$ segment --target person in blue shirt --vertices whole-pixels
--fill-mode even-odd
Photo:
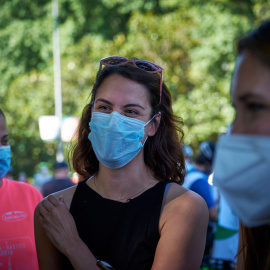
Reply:
[[[211,255],[211,251],[213,244],[215,227],[216,227],[215,223],[217,219],[218,213],[218,196],[214,188],[208,183],[208,179],[212,171],[212,164],[214,159],[215,149],[215,143],[210,141],[206,141],[201,143],[199,152],[194,159],[194,166],[193,170],[188,173],[185,177],[183,186],[196,193],[200,195],[205,201],[207,205],[209,212],[209,221],[208,225],[206,243],[202,265],[203,266],[209,265],[209,260]]]

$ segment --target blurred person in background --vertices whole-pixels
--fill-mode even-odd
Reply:
[[[27,178],[27,176],[25,172],[20,172],[18,175],[18,181],[26,183],[30,183],[29,182]]]
[[[239,218],[231,208],[227,201],[220,190],[219,192],[219,200],[217,226],[214,236],[214,240],[213,245],[211,256],[210,265],[209,269],[214,270],[231,270],[235,269],[235,264],[236,264],[238,244],[239,233]]]
[[[153,63],[142,60],[136,60],[113,56],[101,60],[90,102],[84,108],[78,131],[77,141],[73,154],[73,167],[81,175],[85,175],[85,179],[76,186],[47,197],[37,207],[35,213],[35,231],[40,269],[98,269],[97,260],[105,261],[118,270],[138,270],[148,269],[163,270],[198,269],[202,261],[208,218],[208,211],[204,200],[195,193],[184,188],[180,185],[183,181],[185,172],[184,154],[181,145],[183,135],[181,118],[173,114],[172,107],[171,94],[162,80],[162,68]]]
[[[5,116],[2,110],[0,108],[0,269],[31,269],[38,270],[37,256],[36,254],[34,232],[34,211],[36,206],[43,198],[39,191],[34,187],[28,184],[17,181],[10,180],[4,177],[10,168],[11,156],[11,152]]]
[[[193,152],[192,148],[188,145],[184,144],[183,147],[185,159],[186,171],[186,173],[188,173],[194,170],[194,167],[192,162]]]
[[[38,172],[33,176],[34,182],[33,181],[34,186],[40,190],[44,184],[52,179],[52,176],[47,166],[46,162],[40,162],[37,167],[38,168]]]
[[[232,209],[220,190],[217,189],[219,195],[218,216],[217,223],[217,227],[215,233],[214,240],[211,257],[210,270],[231,270],[235,269],[236,262],[237,258],[237,254],[239,234],[239,218]],[[228,125],[226,135],[230,135],[231,125]]]
[[[205,201],[208,207],[209,213],[209,219],[207,231],[207,235],[202,267],[208,267],[214,238],[214,234],[216,226],[216,222],[218,213],[218,197],[214,188],[208,183],[208,179],[212,171],[212,163],[214,159],[215,151],[215,143],[211,141],[205,141],[200,144],[199,148],[199,152],[194,159],[194,164],[193,162],[194,169],[186,175],[184,180],[183,187],[187,188],[199,194]]]
[[[270,191],[270,91],[270,20],[266,20],[256,29],[241,39],[238,43],[237,49],[238,55],[232,80],[231,91],[233,105],[236,111],[236,116],[232,128],[230,136],[221,136],[218,141],[217,153],[214,168],[215,172],[213,182],[217,186],[231,206],[233,210],[239,217],[241,224],[239,231],[239,244],[238,257],[236,270],[270,270],[270,201],[269,197]]]
[[[54,165],[54,177],[49,181],[43,184],[41,191],[42,195],[45,197],[51,194],[64,189],[65,189],[75,185],[74,184],[71,180],[69,176],[69,167],[67,163],[63,161],[64,162],[56,162]]]

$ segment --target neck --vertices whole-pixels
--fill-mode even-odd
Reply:
[[[91,187],[95,189],[100,195],[106,198],[116,200],[126,199],[138,196],[138,195],[154,185],[158,181],[154,178],[153,174],[143,161],[140,163],[133,161],[121,168],[113,170],[105,167],[101,164],[99,171],[95,176],[93,183]]]

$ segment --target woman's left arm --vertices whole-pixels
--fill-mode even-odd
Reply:
[[[165,269],[172,270],[195,270],[200,268],[205,247],[206,234],[209,217],[208,207],[202,197],[191,191],[187,191],[187,192],[169,202],[169,203],[165,205],[160,218],[160,239],[156,251],[152,270],[161,270]]]

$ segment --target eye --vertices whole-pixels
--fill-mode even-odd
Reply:
[[[130,109],[126,109],[124,113],[124,115],[130,117],[134,117],[138,115],[139,114],[138,111]]]
[[[112,109],[107,105],[100,105],[98,106],[97,106],[96,110],[104,112],[108,112]]]
[[[266,107],[264,104],[255,102],[249,102],[251,103],[247,103],[246,105],[249,111],[256,112],[258,112],[265,109]]]

